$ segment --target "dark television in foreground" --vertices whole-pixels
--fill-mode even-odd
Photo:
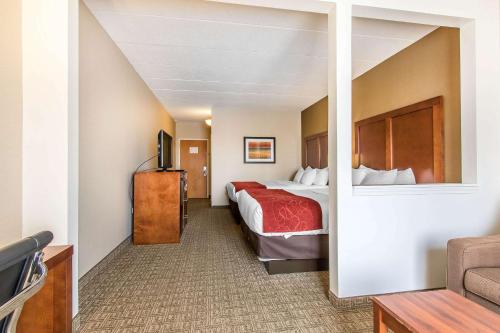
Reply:
[[[172,168],[172,137],[165,132],[164,130],[160,130],[158,134],[158,168],[165,169]]]

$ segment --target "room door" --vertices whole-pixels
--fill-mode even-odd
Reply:
[[[188,198],[207,198],[207,182],[208,178],[207,149],[207,140],[180,140],[180,168],[188,172]]]

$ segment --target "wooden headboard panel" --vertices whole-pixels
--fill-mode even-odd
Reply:
[[[438,183],[444,181],[444,132],[442,102],[442,96],[434,98],[356,122],[354,127],[355,133],[355,153],[358,166],[362,164],[373,169],[400,169],[412,168],[416,179],[416,183]]]
[[[303,167],[310,166],[313,168],[326,168],[328,165],[328,132],[323,132],[305,138],[303,144]]]

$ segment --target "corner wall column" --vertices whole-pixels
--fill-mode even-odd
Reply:
[[[26,237],[43,230],[50,230],[54,235],[54,244],[73,244],[75,253],[73,257],[73,311],[75,315],[78,310],[78,264],[78,105],[78,1],[39,0],[22,0],[22,43],[23,95],[22,156],[23,160],[22,211],[22,236]]]

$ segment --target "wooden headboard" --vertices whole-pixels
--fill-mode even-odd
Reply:
[[[304,138],[303,147],[303,167],[310,166],[313,168],[326,168],[328,165],[328,132],[324,132],[317,134]]]
[[[438,183],[444,181],[444,132],[443,123],[442,96],[440,96],[356,122],[354,126],[355,134],[355,150],[357,166],[361,164],[374,169],[400,169],[412,168],[417,183]]]

